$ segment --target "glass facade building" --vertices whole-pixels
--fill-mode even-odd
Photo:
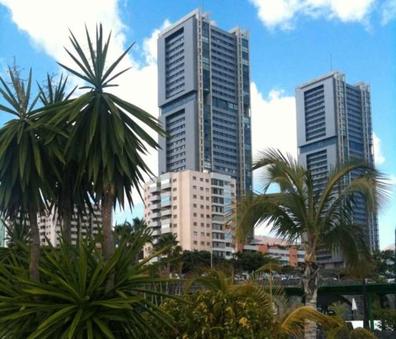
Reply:
[[[353,85],[347,83],[344,74],[337,72],[333,72],[299,86],[296,90],[297,120],[297,127],[299,158],[299,162],[312,171],[315,181],[315,189],[322,190],[330,170],[339,163],[354,159],[363,160],[370,164],[374,164],[373,156],[370,93],[370,87],[364,83],[360,83]],[[362,225],[368,244],[373,251],[379,248],[377,218],[376,213],[368,213],[364,199],[360,196],[356,196],[357,202],[353,212],[353,222]],[[333,262],[343,262],[342,255],[335,253],[331,254],[326,251],[321,251],[318,256],[318,260]],[[346,180],[350,180],[359,175],[356,171]]]
[[[248,33],[238,28],[229,31],[225,31],[212,24],[206,13],[197,10],[189,14],[161,33],[158,42],[158,99],[160,110],[160,120],[167,134],[159,140],[161,148],[159,156],[159,174],[187,170],[215,172],[229,175],[236,180],[238,195],[252,189],[251,154],[250,94],[249,38]]]

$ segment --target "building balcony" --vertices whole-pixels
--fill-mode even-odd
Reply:
[[[155,236],[160,236],[162,233],[161,229],[153,229],[152,231],[152,235]]]
[[[154,212],[150,215],[151,219],[156,219],[161,217],[161,213],[159,212]]]
[[[172,210],[169,208],[170,209],[165,209],[161,210],[160,214],[161,218],[168,216],[170,216],[172,214]]]
[[[161,204],[159,203],[153,203],[149,208],[154,211],[155,210],[157,210],[161,208]]]
[[[149,199],[149,201],[152,203],[161,201],[160,200],[160,195],[158,194],[154,194],[156,195],[151,195]]]

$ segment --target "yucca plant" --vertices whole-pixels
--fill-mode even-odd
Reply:
[[[111,35],[104,37],[102,26],[96,27],[96,34],[93,39],[86,29],[86,38],[87,50],[85,51],[72,32],[70,40],[74,51],[66,50],[77,68],[74,69],[60,63],[67,71],[84,81],[85,85],[81,87],[85,92],[60,109],[50,123],[56,126],[63,126],[65,122],[71,126],[71,131],[65,149],[65,161],[77,163],[75,185],[79,185],[84,181],[92,183],[95,200],[101,203],[103,219],[103,254],[106,260],[112,256],[114,249],[114,243],[112,237],[112,212],[117,202],[123,208],[125,203],[132,204],[132,189],[138,190],[145,173],[151,173],[142,156],[147,153],[149,148],[159,148],[155,136],[162,131],[156,118],[134,105],[106,91],[109,87],[116,86],[113,81],[128,69],[116,71],[117,67],[133,46],[128,47],[122,55],[111,64],[108,63],[108,53],[110,46]],[[153,136],[142,127],[152,129]]]
[[[54,126],[51,122],[55,114],[73,101],[72,96],[77,87],[69,88],[68,79],[62,75],[56,79],[52,76],[48,75],[45,84],[38,84],[39,92],[39,100],[43,106],[37,115],[39,124],[47,127],[47,132],[45,136],[45,141],[46,145],[51,145],[50,150],[56,154],[51,154],[54,163],[61,177],[51,184],[54,189],[54,198],[51,202],[52,209],[56,211],[62,226],[62,238],[64,242],[71,243],[71,221],[74,211],[82,215],[92,209],[92,186],[85,180],[86,176],[81,179],[78,185],[75,184],[77,176],[78,165],[73,159],[65,160],[65,149],[73,127],[69,122],[65,120]]]
[[[59,249],[50,247],[44,250],[40,264],[41,281],[38,283],[30,281],[23,267],[14,257],[6,263],[0,263],[0,282],[2,286],[0,293],[0,338],[27,338],[31,339],[60,338],[159,338],[158,327],[172,327],[170,318],[155,305],[153,296],[165,296],[161,293],[156,291],[155,286],[164,280],[151,277],[148,272],[147,260],[137,261],[138,256],[143,246],[151,237],[147,231],[141,230],[131,238],[126,237],[107,261],[97,250],[95,241],[81,241],[77,247],[62,243]],[[106,282],[111,274],[115,276],[115,282],[111,289],[107,289]],[[149,324],[147,320],[150,317],[156,319],[155,324]]]
[[[15,118],[8,121],[0,130],[0,215],[6,219],[13,220],[20,218],[29,220],[31,249],[30,254],[30,275],[33,280],[38,281],[39,277],[38,267],[40,255],[40,238],[37,220],[38,214],[45,212],[47,199],[51,192],[50,177],[57,174],[50,156],[50,145],[45,145],[42,137],[43,131],[42,126],[38,124],[34,111],[38,98],[32,94],[32,71],[30,70],[27,80],[23,80],[18,69],[14,66],[8,68],[10,84],[0,76],[0,94],[5,101],[5,105],[0,105],[0,111],[12,114]]]

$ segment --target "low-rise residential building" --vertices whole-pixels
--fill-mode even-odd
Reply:
[[[76,209],[72,217],[71,224],[71,234],[72,244],[76,244],[79,237],[83,238],[87,236],[87,235],[94,236],[98,234],[99,230],[102,226],[102,219],[101,210],[99,207],[95,207],[92,212],[82,215],[78,214]],[[42,245],[48,244],[49,241],[54,246],[58,246],[60,241],[61,229],[61,221],[58,216],[58,215],[55,211],[46,216],[43,215],[38,217],[38,223],[40,234],[40,241]]]
[[[244,251],[255,251],[267,254],[279,260],[283,265],[289,265],[294,267],[299,264],[304,262],[304,251],[300,245],[292,244],[277,238],[275,238],[264,236],[257,236],[248,244],[244,245],[243,248]]]
[[[163,174],[145,185],[144,191],[145,219],[152,232],[155,242],[161,234],[173,233],[183,250],[203,250],[212,252],[216,256],[230,258],[234,252],[233,227],[229,221],[231,217],[236,195],[236,184],[235,179],[223,174],[187,170],[179,172],[171,172]],[[149,254],[152,247],[148,245],[145,249],[145,255]]]

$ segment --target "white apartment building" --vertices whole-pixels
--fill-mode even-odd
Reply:
[[[72,244],[76,244],[79,237],[83,238],[88,235],[93,236],[97,235],[102,225],[102,217],[100,207],[95,207],[92,213],[88,213],[84,215],[78,215],[76,210],[72,217],[71,225],[72,227],[71,232]],[[38,223],[40,234],[40,241],[43,246],[49,242],[54,246],[58,246],[60,241],[61,227],[61,222],[56,212],[53,212],[46,216],[39,216]]]
[[[232,224],[229,222],[236,197],[236,184],[235,179],[223,174],[187,170],[179,172],[171,172],[163,174],[154,180],[146,184],[144,189],[145,219],[153,233],[154,243],[159,236],[166,233],[173,233],[176,237],[183,250],[203,250],[212,252],[214,256],[231,257],[234,251],[234,242],[233,238],[234,230]],[[150,253],[152,247],[148,246],[145,249],[145,256]]]

